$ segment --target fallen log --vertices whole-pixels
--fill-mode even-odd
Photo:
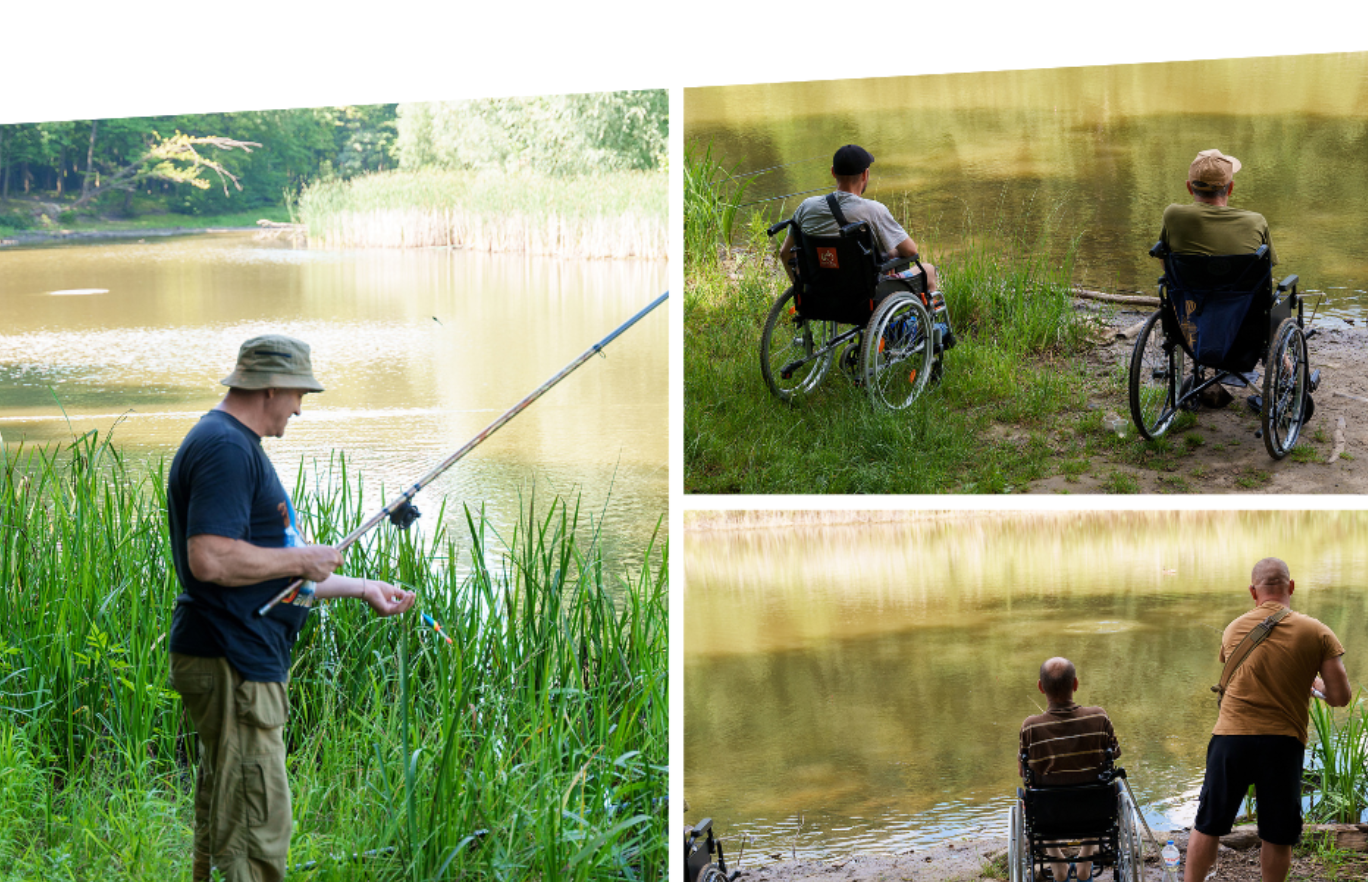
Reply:
[[[1368,403],[1368,398],[1358,396],[1336,390],[1331,392],[1333,396],[1346,398],[1364,403]]]
[[[1159,305],[1159,298],[1155,296],[1132,294],[1111,294],[1079,288],[1075,288],[1073,294],[1078,298],[1119,304],[1151,307],[1156,309]]]
[[[1337,420],[1337,426],[1334,432],[1334,445],[1331,453],[1327,460],[1327,463],[1336,461],[1343,452],[1346,444],[1344,433],[1346,422],[1344,416],[1339,416]]]
[[[1118,331],[1114,334],[1117,339],[1131,339],[1138,335],[1149,319],[1145,319],[1127,328]]]

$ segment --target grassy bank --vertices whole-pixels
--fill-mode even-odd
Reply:
[[[117,232],[182,229],[186,231],[215,228],[256,228],[258,220],[263,219],[279,222],[289,222],[289,211],[284,206],[255,209],[205,216],[192,216],[161,211],[141,214],[131,218],[104,216],[87,213],[58,212],[53,217],[40,213],[35,221],[29,212],[6,211],[5,204],[0,203],[0,237],[26,238],[44,234],[59,234],[65,231],[83,233]]]
[[[407,583],[419,592],[419,608],[401,619],[377,620],[360,604],[339,601],[312,614],[296,646],[287,737],[295,819],[291,864],[315,862],[310,879],[660,879],[666,877],[664,798],[667,779],[667,546],[646,552],[643,570],[621,576],[607,572],[598,549],[576,540],[577,511],[557,502],[544,512],[528,509],[512,537],[491,536],[478,514],[469,513],[475,547],[459,552],[439,529],[422,545],[386,526],[348,554],[345,573]],[[167,549],[162,475],[126,467],[116,449],[87,436],[65,452],[11,451],[0,465],[0,704],[0,879],[170,879],[189,875],[193,743],[177,697],[168,690],[166,634],[178,590]],[[319,542],[336,541],[375,507],[344,474],[301,481],[294,491],[296,506]],[[418,609],[434,616],[454,642],[450,646],[420,624]],[[370,853],[356,862],[337,857]]]
[[[791,407],[770,395],[759,370],[759,343],[767,311],[789,282],[773,256],[778,246],[763,235],[764,217],[736,218],[727,207],[742,200],[707,153],[689,155],[685,179],[685,490],[690,493],[870,493],[1007,492],[1060,467],[1061,457],[1081,457],[1099,437],[1099,419],[1070,419],[1067,434],[1055,421],[1062,414],[1085,411],[1087,390],[1094,385],[1080,357],[1090,329],[1073,309],[1071,257],[1052,262],[1038,243],[1059,233],[1047,222],[1034,232],[978,227],[968,220],[954,252],[937,253],[935,230],[915,231],[925,259],[937,266],[959,343],[947,356],[944,379],[903,412],[876,411],[865,394],[834,366],[820,388]]]
[[[665,258],[668,248],[667,174],[656,172],[617,172],[587,177],[560,177],[529,173],[516,175],[488,172],[425,171],[418,173],[395,171],[364,176],[347,181],[323,182],[307,187],[299,200],[298,213],[313,242],[331,247],[460,247],[483,251],[512,252],[580,258]]]

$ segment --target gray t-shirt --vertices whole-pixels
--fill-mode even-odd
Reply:
[[[836,191],[836,197],[842,212],[850,223],[865,221],[869,222],[874,233],[876,243],[885,259],[891,256],[895,248],[909,237],[902,227],[894,220],[887,208],[880,203],[843,191]],[[793,217],[804,234],[820,236],[836,236],[839,232],[839,226],[829,208],[825,194],[808,198],[800,204]]]

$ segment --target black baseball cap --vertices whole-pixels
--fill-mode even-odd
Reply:
[[[852,144],[848,144],[838,149],[833,158],[832,169],[835,174],[843,176],[849,176],[858,175],[865,171],[874,161],[874,157],[862,147]]]

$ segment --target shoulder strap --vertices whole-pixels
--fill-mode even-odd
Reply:
[[[1257,647],[1261,643],[1267,638],[1275,626],[1285,618],[1291,611],[1289,607],[1284,607],[1277,612],[1271,615],[1252,629],[1227,659],[1219,683],[1211,688],[1212,692],[1217,693],[1219,706],[1227,690],[1228,684],[1237,670]]]
[[[849,224],[841,209],[838,201],[834,193],[826,195],[826,201],[837,224],[842,229]]]

